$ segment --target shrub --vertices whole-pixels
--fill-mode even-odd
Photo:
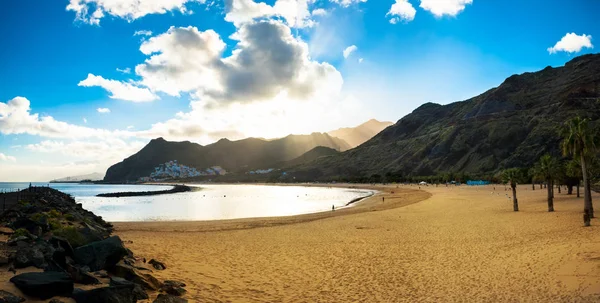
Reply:
[[[48,212],[48,216],[51,218],[59,218],[63,215],[60,212],[55,209],[53,209]]]
[[[58,230],[62,228],[62,225],[60,221],[56,219],[49,219],[48,223],[51,231]]]
[[[75,217],[71,214],[65,214],[64,216],[66,220],[71,221],[71,222],[75,221]]]
[[[64,227],[60,226],[62,227],[58,229],[53,231],[53,234],[60,237],[65,238],[74,248],[87,244],[87,240],[86,239],[75,227],[71,226]]]

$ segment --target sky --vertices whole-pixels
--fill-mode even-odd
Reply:
[[[355,126],[372,118],[395,122],[425,102],[445,104],[468,99],[499,85],[510,75],[539,70],[547,66],[559,66],[579,55],[595,52],[594,45],[600,34],[596,13],[600,10],[600,0],[545,1],[423,0],[79,0],[5,0],[0,3],[0,181],[47,181],[55,178],[106,171],[109,166],[135,153],[153,138],[209,144],[223,138],[234,140],[249,137],[276,138],[288,135],[330,131],[342,127]]]

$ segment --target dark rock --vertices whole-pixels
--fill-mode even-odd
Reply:
[[[67,239],[60,237],[56,236],[52,236],[54,237],[50,238],[49,243],[53,245],[56,249],[63,249],[64,251],[66,256],[73,257],[74,255],[74,251],[71,245],[68,241]]]
[[[48,302],[49,303],[66,303],[58,299],[53,299]]]
[[[107,269],[112,267],[128,253],[122,243],[121,239],[117,235],[104,240],[95,242],[79,247],[74,250],[75,260],[80,264],[89,266],[91,271],[95,271],[103,269]]]
[[[2,290],[0,290],[0,303],[18,303],[23,302],[26,300],[24,298],[17,296],[9,292]]]
[[[53,256],[54,252],[54,248],[44,241],[39,241],[30,245],[19,245],[15,256],[14,261],[15,268],[24,268],[30,266],[34,266],[38,268],[45,269],[48,265],[47,260],[51,260]]]
[[[32,272],[30,273],[25,273],[14,276],[9,280],[16,285],[15,286],[21,290],[24,294],[42,299],[48,299],[57,296],[70,296],[73,291],[73,281],[69,275],[65,273],[53,272]]]
[[[135,303],[137,300],[133,293],[133,289],[134,285],[122,285],[118,286],[114,286],[98,288],[92,290],[86,291],[81,291],[79,290],[73,293],[72,298],[78,303],[103,303],[107,302],[114,303]]]
[[[155,269],[159,270],[163,270],[166,269],[166,265],[163,263],[154,259],[151,259],[148,263],[152,265]]]
[[[40,236],[43,231],[47,231],[49,229],[47,221],[47,219],[44,225],[44,222],[37,222],[30,219],[26,217],[19,217],[11,224],[11,228],[15,230],[22,228],[26,230],[30,233],[37,236]]]
[[[12,238],[6,243],[10,246],[17,246],[18,244],[18,242],[26,242],[30,241],[30,238],[25,236],[18,236],[20,237]]]
[[[110,286],[118,286],[129,285],[133,285],[133,294],[136,300],[144,300],[149,299],[148,295],[141,286],[132,282],[119,277],[111,277],[110,284]]]
[[[169,294],[177,296],[181,296],[185,294],[187,292],[186,291],[183,287],[187,286],[186,285],[185,283],[177,281],[171,280],[166,280],[160,290]]]
[[[66,270],[75,282],[81,284],[87,285],[91,285],[100,284],[100,281],[95,276],[90,273],[85,269],[80,267],[71,265],[67,265]]]
[[[189,302],[185,299],[175,296],[167,294],[159,294],[157,298],[152,302],[157,303],[186,303]]]
[[[114,265],[113,271],[114,275],[125,279],[140,285],[145,289],[151,290],[155,291],[160,289],[162,285],[155,277],[148,273],[143,273],[131,266],[126,264],[122,261]]]
[[[100,278],[109,278],[109,276],[107,272],[105,271],[107,270],[101,270],[99,271],[93,272],[94,275]]]

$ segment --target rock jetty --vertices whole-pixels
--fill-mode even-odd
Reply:
[[[147,264],[145,259],[136,257],[131,250],[127,249],[120,238],[112,235],[113,226],[91,212],[87,211],[69,195],[53,189],[44,187],[26,189],[27,193],[21,201],[0,215],[0,231],[10,238],[5,242],[0,241],[0,269],[4,268],[16,273],[16,269],[30,267],[40,268],[44,272],[27,272],[13,276],[10,280],[25,296],[45,300],[57,297],[71,297],[77,302],[135,302],[156,297],[153,302],[188,302],[182,296],[186,293],[183,282],[169,280],[162,282],[153,276],[153,271],[166,269],[166,265],[156,259]],[[0,292],[0,302],[22,302],[26,300],[19,295],[4,291]],[[59,302],[59,298],[55,298],[53,302]],[[86,285],[85,290],[81,289],[82,285]]]

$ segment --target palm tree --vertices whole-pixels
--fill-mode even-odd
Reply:
[[[576,186],[576,190],[577,198],[581,197],[580,196],[580,184],[582,176],[582,174],[580,160],[576,158],[571,160],[566,164],[566,168],[567,176],[573,181],[575,181],[571,183]],[[570,188],[569,193],[573,192]]]
[[[547,181],[548,205],[548,212],[554,212],[553,201],[554,196],[553,193],[553,184],[554,180],[558,174],[559,170],[559,165],[557,160],[548,154],[546,154],[540,158],[540,160],[536,164],[533,169],[537,178]]]
[[[589,119],[583,119],[580,117],[576,117],[564,123],[565,125],[562,130],[563,140],[561,145],[564,155],[570,155],[574,158],[579,158],[580,160],[584,186],[584,224],[588,227],[590,224],[590,219],[594,217],[589,178],[588,173],[588,162],[596,150],[596,146],[594,140],[593,135],[588,126]]]
[[[516,168],[512,168],[510,169],[504,170],[502,174],[502,178],[504,182],[509,183],[512,190],[513,206],[514,211],[519,211],[516,190],[517,183],[522,181],[521,180],[523,179],[523,175],[521,169]]]

